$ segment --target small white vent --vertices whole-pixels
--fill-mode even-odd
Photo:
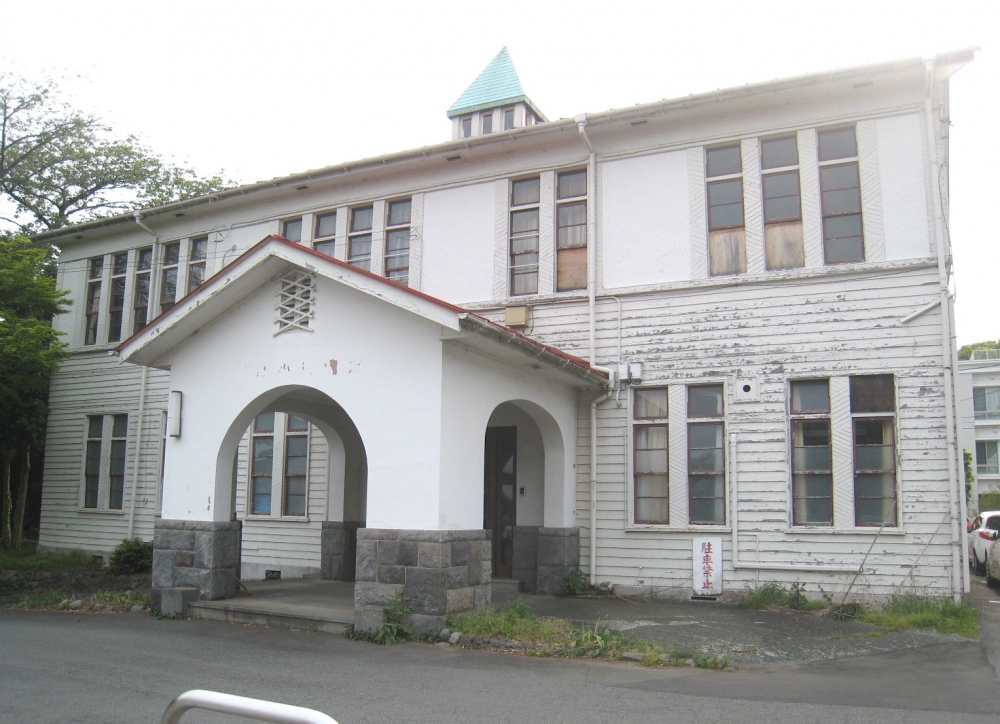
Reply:
[[[314,315],[313,305],[314,301],[314,278],[311,274],[298,270],[293,270],[279,279],[278,303],[276,307],[276,320],[278,328],[274,335],[293,329],[310,331],[310,321]]]

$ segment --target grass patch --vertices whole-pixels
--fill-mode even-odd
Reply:
[[[793,609],[807,611],[827,608],[829,604],[823,601],[810,600],[805,596],[803,583],[794,583],[787,589],[781,584],[777,582],[767,582],[751,588],[748,584],[738,598],[737,605],[742,608],[759,609],[781,606],[788,606]]]
[[[648,666],[677,666],[692,665],[703,668],[722,669],[731,666],[727,655],[709,655],[696,650],[680,649],[668,650],[651,640],[629,638],[622,632],[596,624],[592,627],[576,628],[566,619],[541,617],[533,613],[522,598],[514,598],[496,610],[475,612],[451,621],[452,630],[471,637],[531,643],[536,647],[525,652],[533,656],[589,657],[620,661],[626,653],[642,655],[641,664]]]
[[[101,569],[102,564],[94,561],[92,554],[81,551],[76,551],[67,553],[45,552],[40,553],[35,550],[36,543],[25,541],[24,550],[19,551],[11,550],[0,550],[0,570],[57,572],[96,571]]]
[[[561,645],[569,646],[573,641],[574,629],[568,620],[539,617],[531,611],[527,603],[520,596],[512,599],[496,610],[475,612],[455,619],[452,623],[452,630],[470,636],[529,642],[538,644]]]
[[[59,608],[65,597],[64,591],[60,590],[52,590],[27,594],[23,596],[22,600],[14,605],[15,608],[32,609],[50,609]]]
[[[124,592],[102,591],[84,596],[76,596],[87,604],[84,610],[92,610],[93,604],[98,603],[104,606],[121,606],[128,609],[134,606],[150,608],[152,603],[149,595],[135,593],[130,591]],[[55,589],[45,591],[35,592],[23,595],[19,602],[12,604],[12,608],[29,609],[56,609],[67,610],[72,599],[73,594],[62,589]]]
[[[933,630],[948,634],[954,633],[971,638],[977,637],[978,631],[978,611],[967,603],[955,604],[951,598],[926,596],[911,593],[894,596],[888,603],[863,611],[857,619],[894,630],[910,629]]]

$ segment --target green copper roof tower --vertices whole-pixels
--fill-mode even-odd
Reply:
[[[548,120],[525,94],[507,49],[505,46],[493,59],[451,107],[447,113],[449,118],[484,110],[523,102],[543,122]]]

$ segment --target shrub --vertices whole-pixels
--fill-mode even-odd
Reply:
[[[112,551],[108,563],[109,572],[115,574],[129,574],[150,572],[152,568],[153,542],[143,542],[140,538],[123,539]]]
[[[562,592],[568,596],[577,596],[587,590],[589,586],[588,576],[578,568],[574,568],[568,575],[562,586]]]

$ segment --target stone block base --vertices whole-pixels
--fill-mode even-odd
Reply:
[[[490,584],[492,573],[490,532],[485,530],[464,530],[454,531],[371,529],[358,529],[355,598],[355,629],[373,633],[382,623],[382,608],[399,593],[405,597],[405,607],[411,611],[406,620],[418,634],[437,634],[445,625],[447,616],[469,610],[480,610],[489,606],[491,597]]]
[[[240,545],[239,524],[234,522],[189,521],[160,519],[154,527],[152,583],[154,603],[158,601],[162,608],[165,590],[177,588],[195,588],[200,599],[216,600],[235,596],[239,545]]]
[[[538,526],[515,526],[513,532],[513,567],[512,574],[513,578],[521,582],[521,590],[525,592],[535,592],[537,588],[537,564]]]
[[[357,536],[358,529],[364,527],[364,523],[345,521],[326,521],[322,523],[321,542],[321,578],[329,580],[348,581],[355,581]]]
[[[162,614],[167,615],[182,615],[186,614],[189,604],[193,601],[199,600],[199,588],[174,587],[163,589],[160,594],[160,604],[159,609]]]
[[[579,567],[580,556],[579,549],[579,528],[547,528],[543,527],[538,529],[537,538],[537,594],[558,595],[562,593],[562,586],[571,571]]]

